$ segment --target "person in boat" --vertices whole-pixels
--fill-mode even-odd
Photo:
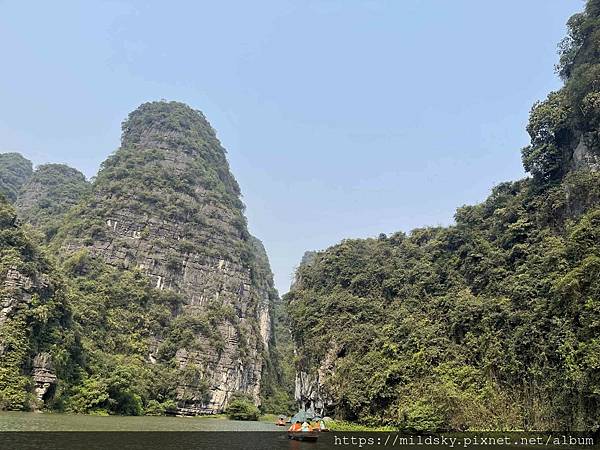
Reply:
[[[302,423],[301,427],[301,431],[305,432],[309,432],[312,431],[312,428],[306,421]]]
[[[301,431],[302,425],[300,421],[296,421],[295,423],[291,425],[288,431],[292,431],[293,432],[297,431]]]
[[[312,424],[311,425],[313,429],[322,430],[326,429],[326,427],[322,419],[318,419]]]

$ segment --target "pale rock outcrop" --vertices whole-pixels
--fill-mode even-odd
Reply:
[[[294,397],[301,407],[307,410],[310,409],[322,416],[324,415],[333,402],[333,397],[327,389],[327,380],[335,374],[335,364],[338,352],[338,347],[334,344],[328,350],[319,367],[315,370],[314,368],[302,367],[302,362],[300,368],[296,374]]]
[[[35,383],[35,388],[34,390],[36,397],[39,401],[43,401],[45,396],[49,391],[52,386],[56,384],[57,379],[52,362],[50,353],[43,352],[36,355],[33,361],[33,379]]]
[[[573,170],[581,170],[600,171],[600,151],[597,150],[591,147],[588,143],[585,135],[580,137],[580,139],[573,153],[571,166]]]

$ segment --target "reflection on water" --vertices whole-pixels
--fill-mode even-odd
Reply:
[[[301,442],[287,439],[286,432],[262,432],[257,432],[55,432],[0,432],[0,448],[14,450],[69,450],[73,449],[82,450],[103,450],[108,449],[131,450],[166,450],[175,449],[179,450],[194,449],[229,450],[245,449],[250,450],[313,450],[340,449],[334,446],[332,440],[325,437],[319,438],[319,442]]]
[[[236,421],[219,418],[181,417],[124,416],[96,416],[47,413],[9,412],[0,412],[0,431],[282,431],[272,423],[245,421]]]
[[[269,449],[302,450],[321,450],[333,448],[331,433],[324,433],[317,443],[288,440],[286,429],[270,423],[237,421],[213,418],[137,417],[107,416],[107,417],[45,413],[0,412],[0,449],[28,450],[33,449],[55,450],[82,449],[88,450],[105,449],[147,450],[162,449],[207,449],[222,450],[239,449],[258,450]]]

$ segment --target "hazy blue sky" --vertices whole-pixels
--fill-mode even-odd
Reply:
[[[265,242],[279,290],[286,293],[294,269],[305,250],[327,248],[345,238],[373,236],[425,225],[450,224],[456,206],[482,201],[495,183],[523,177],[519,149],[528,143],[525,126],[531,104],[561,85],[553,72],[558,41],[564,36],[567,17],[584,7],[582,0],[538,0],[254,1],[187,1],[37,2],[0,0],[0,151],[19,151],[37,163],[64,162],[81,170],[89,177],[95,174],[101,161],[119,146],[120,122],[142,102],[164,98],[183,101],[206,114],[228,152],[229,162],[243,192],[251,232]]]

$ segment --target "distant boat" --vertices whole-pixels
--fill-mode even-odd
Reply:
[[[286,423],[288,423],[288,419],[286,416],[280,415],[275,424],[278,426],[286,426]]]
[[[315,416],[314,412],[310,410],[306,411],[300,411],[294,415],[291,419],[292,426],[288,430],[288,438],[301,441],[316,441],[318,438],[320,433],[318,429],[313,428],[309,423]],[[303,427],[299,424],[305,425]]]

